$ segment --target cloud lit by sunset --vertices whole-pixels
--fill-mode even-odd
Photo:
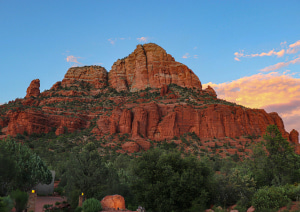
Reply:
[[[244,77],[233,81],[217,84],[211,83],[204,84],[202,88],[206,88],[209,85],[215,89],[218,95],[218,97],[251,108],[260,108],[264,109],[268,112],[278,112],[283,119],[287,130],[289,131],[294,128],[299,130],[300,122],[300,79],[292,76],[298,73],[289,74],[286,72],[282,74],[275,72],[270,73],[266,74],[259,73],[248,77]]]

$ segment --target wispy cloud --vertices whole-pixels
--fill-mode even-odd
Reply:
[[[278,69],[289,66],[291,64],[293,64],[300,63],[300,57],[299,57],[295,59],[287,62],[280,62],[274,65],[269,66],[264,68],[259,71],[263,72],[266,72],[278,70]]]
[[[198,59],[198,55],[193,55],[194,60],[195,59]]]
[[[280,45],[282,48],[281,50],[277,51],[274,50],[274,49],[267,52],[264,52],[252,54],[244,54],[244,51],[234,53],[235,58],[233,58],[237,61],[240,61],[240,58],[251,58],[256,57],[273,56],[282,57],[286,54],[294,54],[300,51],[300,40],[290,45],[289,44],[289,48],[287,48],[287,42],[285,41],[280,43]]]
[[[136,39],[138,40],[138,41],[142,43],[144,43],[148,42],[149,38],[147,37],[141,37]]]
[[[185,53],[182,57],[182,58],[186,59],[190,57],[189,53]]]
[[[275,72],[265,74],[261,73],[229,82],[219,84],[209,83],[203,85],[205,88],[208,84],[215,89],[219,98],[225,99],[251,108],[261,108],[266,109],[267,112],[278,112],[283,119],[287,130],[289,131],[294,128],[300,131],[300,79],[292,76],[296,73],[287,74],[287,72],[282,74]]]
[[[291,48],[299,47],[300,45],[300,40],[298,40],[298,41],[294,43],[289,45],[290,49]]]
[[[109,38],[108,41],[113,45],[114,45],[117,39]]]
[[[70,56],[67,56],[66,61],[73,64],[71,65],[74,66],[81,65],[83,64],[79,62],[78,59],[82,57],[77,57],[72,55],[68,55]]]
[[[253,54],[245,54],[242,52],[238,53],[240,52],[236,52],[234,53],[235,57],[235,60],[240,61],[239,58],[244,57],[252,58],[255,57],[273,56],[281,57],[285,54],[285,50],[283,49],[277,52],[273,49],[273,50],[272,50],[268,52],[264,52]]]

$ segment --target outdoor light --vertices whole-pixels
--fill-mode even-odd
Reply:
[[[84,193],[80,194],[83,196],[84,196]]]
[[[35,190],[32,190],[32,193],[35,193]]]

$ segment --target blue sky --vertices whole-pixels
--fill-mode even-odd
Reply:
[[[154,42],[162,47],[178,61],[185,64],[194,71],[204,85],[211,84],[216,90],[219,97],[255,108],[266,108],[269,113],[275,109],[283,118],[289,129],[294,128],[300,130],[300,123],[294,120],[300,119],[300,61],[300,40],[299,16],[300,1],[296,0],[281,1],[273,0],[191,0],[180,1],[176,0],[145,1],[129,0],[94,1],[60,0],[43,1],[37,0],[16,1],[12,0],[0,0],[0,103],[5,103],[16,98],[23,98],[26,94],[26,90],[31,80],[39,78],[41,82],[41,91],[48,89],[57,81],[61,81],[68,68],[75,65],[102,65],[109,71],[112,65],[117,59],[126,56],[134,50],[137,44],[148,42]]]

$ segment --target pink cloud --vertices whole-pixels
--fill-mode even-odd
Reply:
[[[298,41],[294,43],[289,45],[290,48],[294,48],[300,46],[300,40],[298,40]]]
[[[259,71],[264,72],[274,71],[279,69],[290,65],[291,64],[295,64],[300,62],[300,57],[299,57],[295,59],[287,62],[280,62],[274,65],[269,66],[264,68]]]
[[[233,58],[237,61],[240,61],[239,57],[240,58],[244,57],[245,58],[261,57],[268,56],[273,56],[282,57],[286,54],[294,54],[300,51],[300,40],[294,43],[289,45],[289,48],[287,48],[287,42],[285,41],[280,43],[280,44],[283,49],[282,49],[279,51],[275,51],[274,49],[269,51],[270,52],[264,52],[252,54],[245,54],[242,52],[239,53],[237,52],[234,53],[235,58]]]
[[[147,37],[140,37],[142,38],[137,38],[138,41],[143,43],[148,42],[149,38]]]
[[[77,57],[72,55],[68,55],[70,56],[67,56],[66,61],[70,63],[74,63],[73,64],[72,66],[76,66],[83,63],[78,62],[78,59],[82,57]]]
[[[185,59],[186,59],[190,57],[189,53],[184,53],[186,54],[181,57]]]
[[[284,121],[287,131],[294,129],[300,131],[300,78],[293,78],[293,74],[280,74],[276,72],[270,72],[272,73],[264,74],[260,73],[255,75],[238,79],[231,82],[227,82],[218,84],[211,83],[203,84],[203,87],[209,85],[215,89],[219,98],[228,100],[229,101],[252,108],[262,108],[269,112],[278,112]]]

